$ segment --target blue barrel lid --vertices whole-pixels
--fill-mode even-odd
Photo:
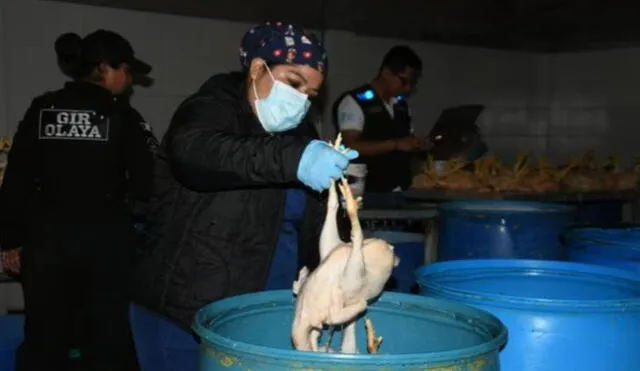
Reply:
[[[497,213],[495,214],[514,213],[520,214],[525,213],[565,213],[572,212],[576,210],[575,206],[556,203],[533,202],[525,201],[503,201],[499,200],[479,201],[474,200],[470,201],[459,201],[439,203],[438,208],[443,211],[479,212],[486,214]]]
[[[392,364],[413,365],[423,365],[428,362],[434,363],[466,359],[496,351],[507,342],[507,330],[500,320],[488,312],[453,302],[407,294],[388,292],[383,293],[373,306],[368,309],[391,313],[404,313],[415,318],[425,317],[443,327],[457,325],[468,329],[483,338],[483,342],[474,346],[451,350],[425,353],[379,354],[347,354],[303,352],[292,349],[286,349],[256,345],[228,338],[208,329],[215,323],[228,321],[232,318],[245,317],[264,312],[281,310],[287,308],[293,311],[294,300],[291,290],[276,290],[242,295],[221,300],[208,305],[197,312],[192,327],[195,332],[203,341],[220,349],[239,350],[252,356],[266,358],[289,359],[302,364],[329,361],[337,366],[382,366]],[[282,328],[283,336],[290,336],[290,328]]]
[[[604,311],[621,312],[635,310],[640,310],[640,274],[629,271],[587,264],[538,260],[510,259],[475,259],[432,263],[416,270],[416,277],[419,285],[428,292],[438,292],[441,297],[461,300],[466,303],[533,309],[533,307],[576,312],[593,312]]]

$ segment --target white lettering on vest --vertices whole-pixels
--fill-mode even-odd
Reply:
[[[100,141],[107,141],[109,138],[109,119],[92,111],[53,109],[43,109],[40,111],[39,134],[39,139],[56,139],[77,140]]]

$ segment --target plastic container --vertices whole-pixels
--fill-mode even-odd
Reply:
[[[567,226],[573,221],[576,207],[566,205],[532,202],[490,201],[443,202],[439,207],[438,260],[478,259],[491,258],[513,258],[555,260],[562,258],[562,246],[559,238]]]
[[[598,227],[578,227],[570,229],[565,235],[565,239],[567,258],[570,261],[602,265],[635,271],[640,273],[640,226],[618,225],[620,226]]]
[[[396,292],[411,293],[418,293],[418,288],[415,279],[415,270],[425,264],[425,234],[383,230],[365,231],[367,237],[381,238],[393,245],[395,254],[400,258],[400,264],[393,270],[391,279],[389,281],[388,290]]]
[[[0,316],[0,371],[13,371],[15,368],[15,354],[18,347],[24,339],[24,315],[11,315],[4,315]]]
[[[219,301],[205,307],[197,313],[194,324],[194,330],[201,338],[200,371],[228,370],[279,371],[298,369],[313,370],[396,370],[432,370],[489,371],[500,370],[498,352],[506,340],[507,330],[494,316],[482,311],[458,304],[412,295],[385,292],[369,309],[367,315],[372,321],[378,335],[385,337],[378,355],[366,355],[364,326],[361,318],[357,325],[357,339],[359,348],[364,354],[353,355],[307,352],[292,349],[290,334],[294,308],[294,301],[290,290],[280,290],[239,296]],[[340,336],[338,332],[333,336],[332,349],[339,349]]]
[[[170,321],[143,308],[136,305],[130,305],[130,320],[140,371],[198,371],[198,342],[194,335]]]
[[[474,306],[495,314],[509,329],[509,340],[501,355],[501,365],[505,371],[622,370],[640,370],[640,353],[636,350],[640,342],[640,276],[632,272],[594,265],[536,260],[487,259],[456,261],[435,263],[420,269],[417,273],[422,295]]]

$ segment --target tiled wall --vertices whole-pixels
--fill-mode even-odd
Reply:
[[[640,134],[640,49],[624,49],[620,50],[559,55],[553,61],[549,92],[551,148],[554,154],[565,155],[590,145],[602,153],[619,153],[623,158],[631,159],[640,153],[637,142]]]
[[[412,104],[417,134],[426,135],[442,109],[455,104],[482,103],[489,107],[480,120],[492,150],[502,156],[512,157],[522,149],[548,153],[552,159],[560,160],[590,148],[605,152],[614,150],[629,159],[636,154],[634,136],[640,113],[640,91],[636,91],[640,76],[640,49],[549,56],[419,43],[412,43],[425,62],[424,76]],[[165,130],[172,112],[181,99],[194,90],[211,74],[236,69],[238,65],[236,54],[239,40],[249,26],[245,24],[153,14],[34,0],[1,0],[0,5],[0,132],[11,133],[33,96],[45,90],[59,87],[64,79],[55,66],[53,42],[60,33],[73,31],[83,34],[101,27],[116,30],[129,38],[140,55],[154,64],[156,83],[151,89],[138,89],[134,103],[160,134]],[[385,51],[391,46],[402,41],[363,37],[344,32],[327,31],[324,36],[330,56],[329,80],[327,94],[330,101],[343,91],[368,81],[375,73]],[[333,135],[332,127],[327,123],[322,127],[324,135]]]

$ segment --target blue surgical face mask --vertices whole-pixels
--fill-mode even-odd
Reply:
[[[255,103],[258,118],[266,131],[271,133],[288,131],[297,127],[306,115],[311,104],[308,99],[308,95],[302,93],[290,86],[274,78],[269,68],[266,67],[273,81],[272,87],[267,97],[259,99],[254,79],[253,85],[254,93],[256,98]]]

